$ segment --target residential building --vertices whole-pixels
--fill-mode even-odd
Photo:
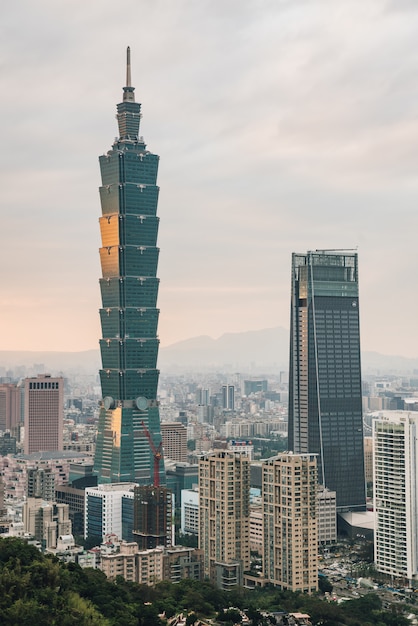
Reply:
[[[183,579],[203,580],[203,554],[201,550],[188,547],[178,546],[173,546],[164,550],[163,565],[163,579],[176,583]]]
[[[0,383],[0,431],[9,431],[15,437],[19,437],[19,431],[21,412],[21,389],[16,385],[12,383]]]
[[[337,525],[336,502],[336,492],[331,491],[321,486],[317,494],[318,502],[318,542],[321,547],[335,543],[337,539]]]
[[[73,534],[69,517],[68,505],[62,504],[56,504],[53,502],[48,502],[40,498],[29,498],[24,502],[23,509],[23,518],[24,532],[30,535],[40,542],[43,549],[56,548],[59,537]]]
[[[126,542],[121,542],[119,549],[119,551],[108,554],[103,554],[101,557],[101,569],[110,580],[115,580],[117,576],[122,576],[126,581],[133,582],[137,582],[137,563],[138,545],[134,542],[130,543]],[[145,584],[148,584],[149,577],[148,576]]]
[[[373,436],[365,436],[364,439],[364,448],[365,470],[365,477],[366,483],[373,483]]]
[[[159,251],[157,244],[158,218],[156,214],[159,188],[156,183],[159,157],[148,150],[139,132],[141,104],[135,102],[134,89],[131,84],[130,51],[128,47],[126,85],[123,89],[123,102],[117,105],[119,135],[111,149],[99,159],[102,182],[100,193],[102,215],[100,222],[102,245],[100,252],[102,275],[100,282],[102,305],[100,312],[102,335],[100,342],[102,365],[100,372],[102,395],[95,455],[95,465],[99,483],[135,482],[144,485],[153,483],[154,453],[144,427],[148,430],[155,449],[159,448],[161,440],[159,408],[156,397],[159,373],[156,367],[159,341],[157,335],[158,311],[156,307],[159,280],[156,275]],[[159,463],[159,484],[165,484],[164,465]]]
[[[250,463],[253,459],[254,451],[254,446],[251,440],[247,440],[243,441],[239,440],[233,440],[228,442],[227,446],[229,450],[233,451],[236,454],[242,454],[248,457]]]
[[[198,536],[199,530],[199,493],[197,489],[190,490],[188,489],[181,490],[181,523],[180,530],[181,534],[190,534]]]
[[[164,457],[180,462],[187,462],[188,449],[187,448],[187,427],[183,424],[179,422],[163,422],[161,425],[161,434],[164,453]]]
[[[40,498],[51,501],[55,501],[55,474],[52,468],[48,467],[33,467],[27,469],[27,497]]]
[[[115,580],[117,576],[121,576],[126,580],[153,587],[158,582],[164,580],[176,583],[185,578],[197,580],[202,580],[202,564],[203,556],[201,552],[192,548],[177,546],[169,548],[158,547],[153,549],[140,550],[137,543],[120,542],[113,550],[102,552],[100,560],[100,568],[110,580]]]
[[[257,505],[250,505],[249,532],[250,551],[259,553],[261,556],[263,552],[263,514],[262,507]]]
[[[235,389],[234,385],[222,385],[222,408],[228,410],[235,410]]]
[[[318,543],[317,510],[317,464],[316,455],[284,453],[263,462],[263,520],[264,532],[263,569],[265,579],[281,589],[295,592],[312,593],[318,590]]]
[[[199,461],[199,547],[204,553],[204,572],[214,584],[225,590],[242,584],[244,571],[249,568],[250,559],[249,542],[249,504],[250,466],[248,457],[228,451],[222,450],[203,456]]]
[[[24,382],[24,453],[29,454],[46,451],[63,451],[63,418],[64,396],[64,379],[60,377],[54,377],[46,374],[31,378],[26,378]]]
[[[199,388],[198,391],[198,404],[204,406],[206,406],[210,404],[210,390],[206,388]]]
[[[54,476],[55,489],[63,485],[68,485],[70,481],[70,467],[75,463],[85,461],[87,457],[81,453],[66,451],[59,451],[57,452],[43,452],[33,453],[29,455],[18,455],[14,456],[0,457],[0,471],[3,476],[5,488],[5,495],[8,500],[18,500],[27,496],[28,486],[28,469],[51,469]]]
[[[360,353],[358,278],[358,254],[350,251],[318,251],[292,255],[291,325],[290,354],[288,438],[290,450],[297,454],[317,454],[319,483],[337,493],[337,512],[365,510],[366,495],[365,491]]]
[[[375,521],[375,564],[378,571],[395,578],[407,579],[411,584],[417,581],[418,572],[418,413],[405,411],[384,411],[373,422],[374,456],[374,499]]]

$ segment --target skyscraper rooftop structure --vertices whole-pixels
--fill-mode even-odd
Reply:
[[[102,305],[100,312],[102,335],[100,342],[102,365],[100,372],[103,399],[101,403],[96,449],[95,466],[100,483],[133,482],[146,485],[153,483],[153,455],[142,425],[147,428],[157,448],[161,440],[159,409],[156,398],[159,372],[156,367],[159,341],[157,337],[158,310],[157,305],[158,279],[156,275],[159,251],[157,244],[158,218],[156,214],[159,189],[156,184],[159,157],[147,150],[144,140],[139,134],[141,104],[135,102],[134,88],[131,84],[130,48],[127,48],[126,85],[123,89],[123,101],[116,106],[119,134],[110,150],[99,158],[102,182],[100,189],[102,215],[100,222],[102,245],[100,252],[102,275],[100,282]],[[164,483],[164,466],[160,463],[160,482]]]
[[[358,272],[358,256],[356,252],[343,250],[318,250],[304,254],[292,254],[292,278],[289,387],[289,449],[296,453],[318,454],[318,481],[325,487],[336,492],[338,512],[365,510],[365,489],[360,353]]]

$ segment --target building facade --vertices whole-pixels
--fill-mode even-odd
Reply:
[[[318,493],[318,542],[320,546],[326,546],[335,543],[337,539],[337,526],[336,503],[336,492],[321,487]]]
[[[135,484],[125,483],[113,484],[102,484],[96,487],[89,487],[85,489],[85,508],[84,531],[84,538],[93,537],[102,538],[108,535],[115,534],[120,540],[125,539],[123,529],[124,524],[123,515],[123,504],[126,499],[133,501]],[[132,512],[128,511],[128,515]]]
[[[199,550],[180,546],[169,548],[160,547],[141,551],[136,543],[121,542],[114,551],[101,555],[100,568],[110,580],[114,580],[121,575],[125,580],[148,586],[153,586],[158,582],[164,580],[176,583],[185,578],[197,580],[201,580],[202,568],[202,555]]]
[[[100,375],[103,398],[100,411],[95,459],[99,483],[134,482],[145,485],[153,483],[153,453],[144,431],[143,424],[148,429],[156,449],[161,440],[159,409],[156,398],[159,372],[156,368],[158,349],[157,327],[159,312],[156,307],[158,287],[157,266],[159,251],[157,244],[158,218],[156,214],[159,189],[156,184],[159,157],[148,150],[139,132],[141,104],[135,102],[134,89],[131,85],[130,52],[128,47],[126,85],[123,89],[123,102],[117,105],[119,136],[108,153],[100,157],[102,185],[100,191],[102,214],[100,221],[102,244],[100,251],[102,274],[100,282],[102,305],[100,312],[102,335],[100,342],[102,365]],[[160,483],[164,483],[164,465],[160,462]]]
[[[36,377],[26,378],[24,384],[24,453],[28,455],[34,453],[46,451],[63,451],[63,445],[64,386],[64,379],[60,377],[52,377],[48,375],[40,375]]]
[[[58,539],[63,536],[68,536],[72,534],[72,528],[67,504],[57,504],[53,502],[48,502],[40,498],[29,498],[24,502],[22,514],[23,518],[24,532],[33,537],[40,542],[43,549],[56,548]]]
[[[366,483],[373,483],[373,436],[365,436],[364,439],[364,448],[365,470],[365,479]]]
[[[249,459],[242,455],[237,455],[229,451],[222,450],[202,457],[199,461],[199,547],[204,553],[204,565],[205,575],[220,588],[227,590],[237,585],[242,585],[244,571],[249,568],[250,561],[249,538],[249,508],[250,470]]]
[[[374,457],[374,499],[375,521],[375,564],[378,571],[397,578],[407,579],[416,584],[418,573],[418,413],[405,411],[386,411],[379,418],[373,421]]]
[[[39,467],[29,467],[27,470],[27,496],[30,498],[41,498],[48,501],[55,501],[55,474],[52,468],[46,467],[41,468]]]
[[[164,457],[180,462],[187,462],[188,449],[187,448],[187,427],[183,424],[179,422],[163,422],[161,425],[161,433],[164,453]]]
[[[292,255],[291,325],[289,388],[289,420],[288,429],[289,449],[298,454],[314,453],[318,455],[318,474],[320,484],[337,493],[337,511],[365,511],[365,493],[360,348],[358,280],[358,253],[346,251],[317,251]]]
[[[317,518],[317,464],[315,455],[300,455],[285,453],[269,459],[263,463],[263,520],[264,532],[263,565],[264,577],[272,584],[286,590],[310,593],[318,590],[318,541]]]
[[[21,411],[21,390],[17,385],[10,383],[2,383],[0,386],[0,431],[10,431],[13,436],[18,437],[19,435],[19,431]]]
[[[235,410],[235,385],[222,385],[222,408],[226,410]]]
[[[189,534],[198,536],[199,530],[199,494],[197,489],[195,490],[185,489],[181,491],[181,522],[180,531],[182,535]]]
[[[153,549],[159,546],[171,546],[172,542],[172,494],[170,490],[165,487],[159,487],[151,486],[138,486],[134,488],[133,523],[133,536],[138,545],[141,550]]]

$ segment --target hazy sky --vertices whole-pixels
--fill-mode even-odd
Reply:
[[[359,248],[362,349],[418,357],[418,2],[414,0],[181,0],[36,0],[15,0],[0,9],[1,108],[0,193],[1,212],[0,263],[2,299],[0,331],[0,350],[80,350],[98,347],[99,334],[99,155],[109,150],[117,131],[115,112],[125,81],[125,49],[131,45],[133,83],[142,106],[142,132],[150,150],[160,155],[160,332],[162,346],[200,334],[211,335],[289,325],[290,273],[291,253],[320,248]]]

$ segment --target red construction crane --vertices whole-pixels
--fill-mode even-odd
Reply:
[[[159,445],[157,449],[153,441],[150,433],[144,422],[145,421],[141,421],[142,427],[150,445],[151,449],[153,453],[154,460],[153,475],[153,485],[158,488],[160,484],[159,477],[159,466],[160,462],[163,457],[162,440]]]

